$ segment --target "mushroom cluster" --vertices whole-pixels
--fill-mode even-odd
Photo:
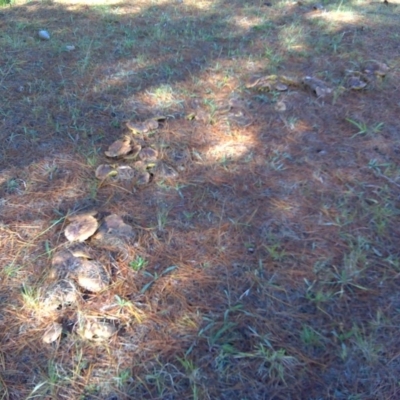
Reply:
[[[280,92],[286,91],[290,88],[295,89],[305,89],[313,93],[319,98],[323,98],[334,93],[334,89],[323,81],[313,76],[298,77],[294,77],[283,75],[269,75],[267,76],[256,76],[251,78],[246,85],[246,88],[259,91]],[[376,82],[386,77],[391,68],[385,63],[373,60],[368,62],[356,70],[347,70],[343,81],[344,85],[337,88],[343,90],[360,90],[365,89],[368,85],[372,85]]]
[[[130,131],[130,133],[113,142],[105,152],[106,158],[113,159],[114,163],[100,164],[95,171],[96,178],[103,182],[108,179],[112,179],[118,181],[127,181],[132,182],[134,186],[146,185],[151,181],[151,177],[155,175],[164,179],[174,178],[178,175],[174,168],[166,164],[159,159],[160,154],[156,149],[148,144],[144,137],[154,133],[159,127],[159,121],[165,117],[159,117],[136,123],[129,121],[125,124]],[[121,160],[126,164],[120,165]]]
[[[108,244],[112,240],[117,249],[127,243],[135,237],[134,229],[123,221],[118,214],[107,215],[100,223],[96,217],[96,212],[88,212],[82,214],[74,215],[67,218],[68,224],[63,232],[68,241],[64,248],[58,251],[53,255],[49,277],[51,282],[44,291],[41,303],[44,312],[56,316],[44,334],[42,339],[44,343],[51,343],[57,340],[61,335],[63,330],[60,321],[61,315],[65,312],[79,314],[79,305],[85,293],[97,294],[107,290],[112,281],[110,270],[106,265],[95,257],[98,249]],[[116,330],[115,326],[99,318],[90,320],[85,317],[76,318],[76,331],[83,339],[98,340],[108,339]]]

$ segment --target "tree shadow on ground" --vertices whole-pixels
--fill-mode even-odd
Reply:
[[[25,398],[29,393],[60,398],[71,393],[88,398],[102,398],[113,393],[122,398],[239,398],[280,398],[355,393],[365,355],[359,332],[367,314],[376,316],[384,293],[362,291],[393,273],[378,268],[369,274],[347,280],[334,274],[336,265],[361,264],[367,259],[383,264],[382,258],[396,253],[398,229],[390,218],[396,186],[379,187],[374,172],[381,165],[395,162],[399,146],[396,122],[391,118],[396,100],[387,96],[395,77],[389,77],[370,92],[334,92],[337,97],[322,99],[301,88],[290,88],[288,92],[255,92],[245,86],[250,76],[277,74],[315,75],[339,88],[347,67],[363,61],[367,49],[373,49],[376,58],[385,59],[395,44],[380,45],[381,35],[372,35],[373,22],[361,31],[356,20],[336,26],[325,22],[327,16],[308,6],[281,4],[275,8],[253,2],[219,2],[203,9],[193,5],[123,3],[102,7],[31,3],[1,12],[3,58],[1,64],[2,115],[1,204],[2,261],[14,267],[2,282],[10,291],[4,315],[2,340],[7,370],[2,378],[10,398]],[[116,212],[135,228],[138,240],[128,249],[128,260],[112,249],[97,249],[113,272],[111,289],[99,294],[83,293],[78,309],[80,314],[112,319],[120,331],[107,345],[98,345],[79,339],[73,330],[79,319],[72,310],[57,314],[65,329],[59,345],[49,348],[40,338],[53,317],[39,318],[21,299],[21,285],[37,287],[46,282],[53,253],[65,243],[63,217],[73,210],[97,207],[100,217]],[[178,171],[177,179],[154,178],[148,186],[137,188],[114,182],[100,186],[93,173],[97,165],[107,161],[102,151],[125,132],[124,119],[144,120],[161,114],[168,117],[156,134],[141,138],[143,145],[157,148],[162,159]],[[373,135],[355,136],[347,117],[373,124],[385,120],[385,130],[378,140]],[[357,393],[372,393],[378,384],[393,385],[396,369],[389,365],[387,379],[358,387]],[[240,111],[251,123],[221,113],[231,101],[240,101]],[[386,283],[386,313],[396,307],[396,284]],[[129,263],[139,256],[148,262],[145,273],[132,271]],[[39,41],[35,35],[41,27],[50,30],[51,41]],[[373,375],[386,357],[368,362],[367,373]],[[327,330],[333,335],[305,337],[305,333]],[[115,295],[131,304],[117,311]],[[339,351],[348,345],[355,364]],[[133,306],[142,317],[140,324],[128,309]],[[190,120],[184,117],[201,112],[207,117]],[[278,100],[286,104],[286,112],[276,111]],[[385,201],[387,216],[375,205]],[[367,167],[371,159],[377,160],[375,170]],[[170,266],[178,266],[172,273],[163,274]],[[379,345],[369,336],[371,348]]]

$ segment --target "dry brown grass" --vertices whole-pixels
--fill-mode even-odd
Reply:
[[[362,399],[399,399],[399,185],[400,125],[398,121],[399,95],[398,2],[383,3],[362,1],[325,3],[327,12],[314,10],[312,2],[215,1],[140,1],[130,2],[18,2],[0,11],[0,266],[0,399]],[[135,239],[124,244],[87,242],[94,255],[105,264],[112,280],[108,289],[96,294],[80,290],[75,304],[55,310],[45,309],[43,299],[56,280],[50,267],[54,254],[67,246],[63,232],[70,214],[95,208],[99,219],[114,213],[135,229]],[[157,149],[159,158],[179,172],[177,177],[165,179],[155,174],[149,184],[142,186],[111,179],[99,183],[94,174],[97,165],[108,162],[104,152],[111,143],[129,133],[124,124],[127,119],[142,121],[160,115],[167,117],[156,132],[140,139],[142,145]],[[250,78],[273,74],[322,79],[334,92],[322,99],[298,84],[287,91],[260,92],[247,87]],[[367,60],[376,60],[390,65],[388,76],[371,81],[364,91],[345,90],[347,71],[360,71]],[[104,321],[117,330],[108,340],[98,341],[84,339],[78,333],[85,321]],[[53,344],[42,343],[43,334],[54,322],[62,323],[63,333]],[[51,40],[39,41],[37,30],[48,29]],[[285,102],[286,111],[277,111],[277,101]],[[75,45],[74,51],[66,51],[65,45]]]

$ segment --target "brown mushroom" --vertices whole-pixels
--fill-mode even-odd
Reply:
[[[83,259],[81,265],[76,274],[76,278],[79,285],[84,289],[95,293],[100,292],[104,290],[108,287],[109,283],[109,277],[107,272],[104,266],[100,262],[93,260]]]
[[[95,175],[97,179],[103,180],[110,176],[112,176],[116,174],[116,172],[114,168],[110,165],[106,164],[102,164],[98,166],[95,172]]]
[[[116,333],[117,330],[115,326],[110,323],[102,321],[95,320],[91,321],[87,320],[81,323],[81,326],[78,332],[83,339],[98,341],[102,341],[107,340]]]
[[[42,338],[43,342],[49,344],[57,340],[60,336],[62,332],[62,325],[59,323],[56,322],[52,323],[50,327],[47,329]]]
[[[125,223],[121,217],[115,214],[110,214],[112,215],[107,216],[104,221],[104,228],[107,229],[107,233],[112,234],[119,236],[132,236],[133,234],[133,228],[129,225]]]
[[[109,146],[108,151],[105,151],[105,154],[107,157],[114,158],[126,155],[127,154],[132,150],[131,144],[129,136],[125,136],[124,139],[116,141]]]
[[[133,134],[145,134],[155,130],[158,129],[159,125],[158,121],[155,119],[149,119],[141,123],[135,123],[129,120],[126,124],[127,128],[131,130]]]
[[[98,227],[98,223],[97,219],[90,215],[85,216],[81,216],[80,218],[74,218],[72,222],[68,225],[64,232],[67,239],[71,242],[82,242],[86,240],[90,237],[97,231]]]
[[[139,158],[143,161],[148,162],[146,161],[153,162],[157,160],[158,152],[154,149],[150,147],[146,147],[148,148],[143,148],[139,153]]]

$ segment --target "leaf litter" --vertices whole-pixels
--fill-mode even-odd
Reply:
[[[395,217],[386,219],[377,205],[384,204],[385,213],[392,211],[397,178],[394,166],[397,144],[393,106],[398,93],[387,90],[398,77],[398,71],[365,63],[348,74],[340,63],[353,57],[353,45],[361,31],[355,22],[346,27],[338,53],[317,54],[313,61],[300,55],[309,44],[306,30],[300,46],[265,56],[266,39],[278,32],[287,37],[284,25],[254,25],[249,36],[242,29],[250,9],[231,2],[215,12],[209,22],[206,12],[201,22],[194,18],[199,9],[187,3],[174,11],[186,12],[182,29],[196,35],[196,46],[183,47],[183,69],[165,59],[165,48],[174,47],[173,29],[166,29],[152,49],[164,62],[148,65],[139,57],[118,75],[118,84],[107,80],[117,68],[123,68],[125,49],[112,43],[110,64],[102,50],[81,52],[81,45],[72,53],[62,53],[59,60],[70,66],[61,72],[67,75],[66,83],[76,80],[76,58],[92,61],[95,68],[78,63],[86,92],[78,89],[67,98],[60,91],[51,99],[65,101],[66,107],[53,108],[51,116],[42,115],[30,101],[45,100],[25,68],[3,75],[1,84],[10,87],[10,76],[24,83],[25,91],[6,91],[6,101],[13,95],[22,111],[4,122],[7,131],[17,133],[4,141],[4,156],[17,165],[15,169],[4,163],[0,182],[4,271],[2,278],[15,294],[20,286],[18,280],[40,286],[39,299],[48,296],[50,312],[32,323],[30,332],[15,316],[15,302],[6,303],[3,332],[7,370],[1,380],[16,398],[28,398],[31,386],[8,374],[14,370],[38,378],[54,360],[58,373],[82,367],[78,380],[67,374],[68,386],[61,380],[42,395],[64,398],[70,396],[107,398],[117,390],[119,396],[220,398],[224,396],[260,397],[391,397],[393,362],[380,350],[376,337],[385,336],[384,347],[397,348],[395,329],[380,322],[387,317],[397,327],[394,310],[397,288],[396,280]],[[98,230],[82,241],[65,242],[63,231],[75,221],[65,216],[89,199],[99,207]],[[150,17],[142,2],[134,5],[143,9],[126,14],[135,24],[123,17],[113,29],[139,36],[144,45],[157,17],[172,10],[167,6]],[[220,30],[214,19],[233,6],[241,27],[240,38]],[[395,60],[365,29],[361,34],[368,43],[367,55],[361,46],[355,49],[366,58]],[[163,103],[164,80],[187,94],[188,102]],[[91,269],[80,269],[83,262],[104,273],[104,282],[96,271],[92,274],[101,284],[80,286],[78,278]],[[346,118],[366,122],[365,133],[354,142],[354,133],[340,123]],[[57,140],[45,130],[48,119],[77,146],[82,154],[66,140],[57,149]],[[109,148],[126,115],[135,116],[122,134],[119,145]],[[252,88],[246,85],[244,76],[265,70],[265,78]],[[61,326],[64,330],[58,337],[56,329],[39,342],[30,334]],[[40,147],[56,154],[54,165],[39,159]],[[142,148],[158,149],[157,157],[150,161],[138,157]],[[94,9],[89,18],[109,23],[117,14],[116,9],[98,20]],[[51,65],[58,54],[35,52]],[[27,302],[20,313],[28,322],[33,315]],[[159,112],[175,115],[170,119],[146,118]],[[316,15],[319,34],[328,15]],[[274,56],[292,57],[274,68]],[[84,256],[72,248],[83,245],[91,250]],[[209,32],[217,32],[215,47],[210,46]],[[238,58],[239,49],[246,49],[246,63]],[[25,351],[38,343],[37,357]],[[285,16],[298,18],[286,3]],[[199,109],[189,104],[193,96],[199,98]],[[232,93],[240,95],[241,103],[230,102]],[[368,275],[351,269],[361,265],[368,270]],[[221,56],[213,65],[210,49]],[[222,108],[215,107],[216,97],[224,99]],[[203,43],[199,24],[208,32]],[[176,68],[182,74],[180,82],[173,77]],[[121,92],[120,104],[110,86]],[[39,113],[36,128],[30,112]],[[269,18],[282,11],[273,6]],[[12,270],[14,259],[24,267]],[[88,18],[84,29],[95,29]],[[97,324],[108,324],[105,335]],[[353,77],[366,84],[352,83],[347,80]],[[131,79],[120,85],[123,73]],[[385,331],[369,329],[374,323]],[[62,30],[50,29],[62,38]],[[207,154],[219,154],[212,162]],[[386,122],[381,134],[376,127]],[[73,98],[81,101],[74,110]],[[129,227],[119,232],[121,222]],[[188,120],[184,116],[199,110]],[[173,18],[170,27],[180,23]],[[79,119],[71,124],[71,115]]]

